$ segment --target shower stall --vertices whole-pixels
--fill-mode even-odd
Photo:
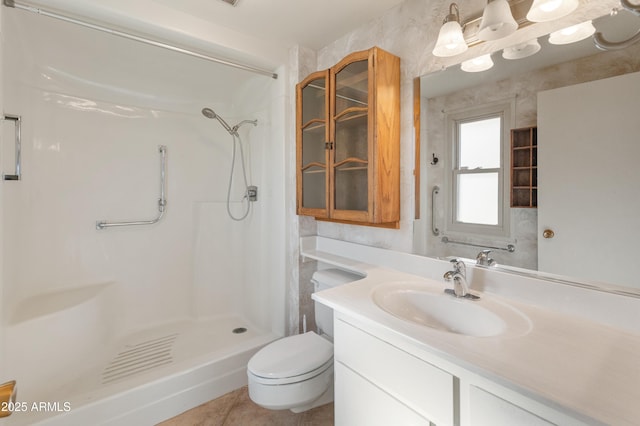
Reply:
[[[17,380],[17,410],[0,424],[152,424],[246,384],[246,363],[253,353],[285,332],[284,187],[283,82],[23,11],[4,7],[2,11],[1,99],[4,116],[20,117],[20,179],[3,180],[0,186],[1,255],[0,308],[0,383]],[[205,105],[232,123],[257,120],[255,124],[234,128],[245,157],[247,181],[260,188],[260,195],[243,221],[230,220],[226,207],[238,216],[244,213],[245,185],[241,178],[228,182],[234,145],[227,129],[202,115]],[[12,175],[16,159],[15,119],[2,120],[0,163],[3,174]]]

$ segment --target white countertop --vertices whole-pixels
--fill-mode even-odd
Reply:
[[[447,288],[446,282],[375,265],[307,247],[302,250],[303,256],[366,275],[362,280],[313,294],[313,298],[340,313],[353,318],[368,331],[384,340],[402,337],[417,349],[442,357],[452,363],[588,423],[598,424],[631,425],[640,423],[640,335],[580,317],[563,313],[493,294],[480,294],[485,298],[510,305],[530,319],[530,329],[524,333],[489,337],[474,337],[451,333],[416,324],[397,318],[378,307],[371,297],[374,289],[384,283],[408,281],[413,285]]]

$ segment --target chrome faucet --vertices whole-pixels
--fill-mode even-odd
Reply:
[[[492,266],[496,265],[496,264],[495,260],[489,257],[489,252],[490,254],[491,250],[485,249],[478,253],[477,257],[476,258],[476,264],[480,266]]]
[[[458,298],[465,298],[473,300],[479,299],[479,297],[469,293],[469,286],[466,277],[466,267],[463,261],[457,259],[453,259],[450,261],[453,266],[454,270],[446,272],[443,277],[447,281],[453,281],[454,287],[453,289],[446,289],[445,292],[453,295]]]

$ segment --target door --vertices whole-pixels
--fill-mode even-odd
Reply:
[[[547,272],[636,287],[640,287],[640,282],[635,271],[637,262],[637,246],[640,239],[640,122],[637,115],[640,110],[640,72],[538,93],[538,250],[539,270]],[[553,230],[553,238],[543,238],[544,229]]]
[[[297,197],[298,203],[297,210],[298,214],[306,214],[324,218],[328,217],[328,200],[329,176],[328,166],[329,156],[328,144],[329,136],[329,85],[328,70],[312,74],[297,86],[297,162],[298,166],[297,175]]]
[[[372,171],[369,165],[370,154],[371,126],[369,110],[370,85],[369,58],[371,52],[365,51],[349,55],[332,69],[332,86],[335,91],[331,111],[333,127],[331,131],[334,144],[330,162],[331,166],[330,217],[337,219],[365,222],[370,221],[371,203],[370,184]]]

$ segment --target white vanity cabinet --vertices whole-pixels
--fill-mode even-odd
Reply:
[[[470,385],[462,389],[467,390],[468,402],[467,409],[463,411],[467,416],[462,423],[477,426],[510,426],[514,425],[525,426],[546,426],[553,425],[553,423],[517,405],[512,402],[497,396],[481,388],[474,385]],[[564,424],[581,424],[574,421]],[[464,396],[461,400],[465,401]]]
[[[507,426],[578,425],[587,424],[465,369],[445,359],[419,349],[410,350],[412,344],[407,338],[404,342],[395,335],[393,344],[376,336],[357,321],[340,313],[336,313],[334,345],[335,355],[335,422],[336,426],[359,425],[404,425]]]
[[[405,424],[428,425],[432,422],[445,425],[454,423],[454,377],[450,374],[377,338],[343,321],[337,320],[334,324],[334,344],[336,425],[376,425]],[[408,419],[407,424],[397,419]],[[388,416],[392,419],[396,421],[387,422]],[[368,399],[369,395],[375,395],[374,399]]]

